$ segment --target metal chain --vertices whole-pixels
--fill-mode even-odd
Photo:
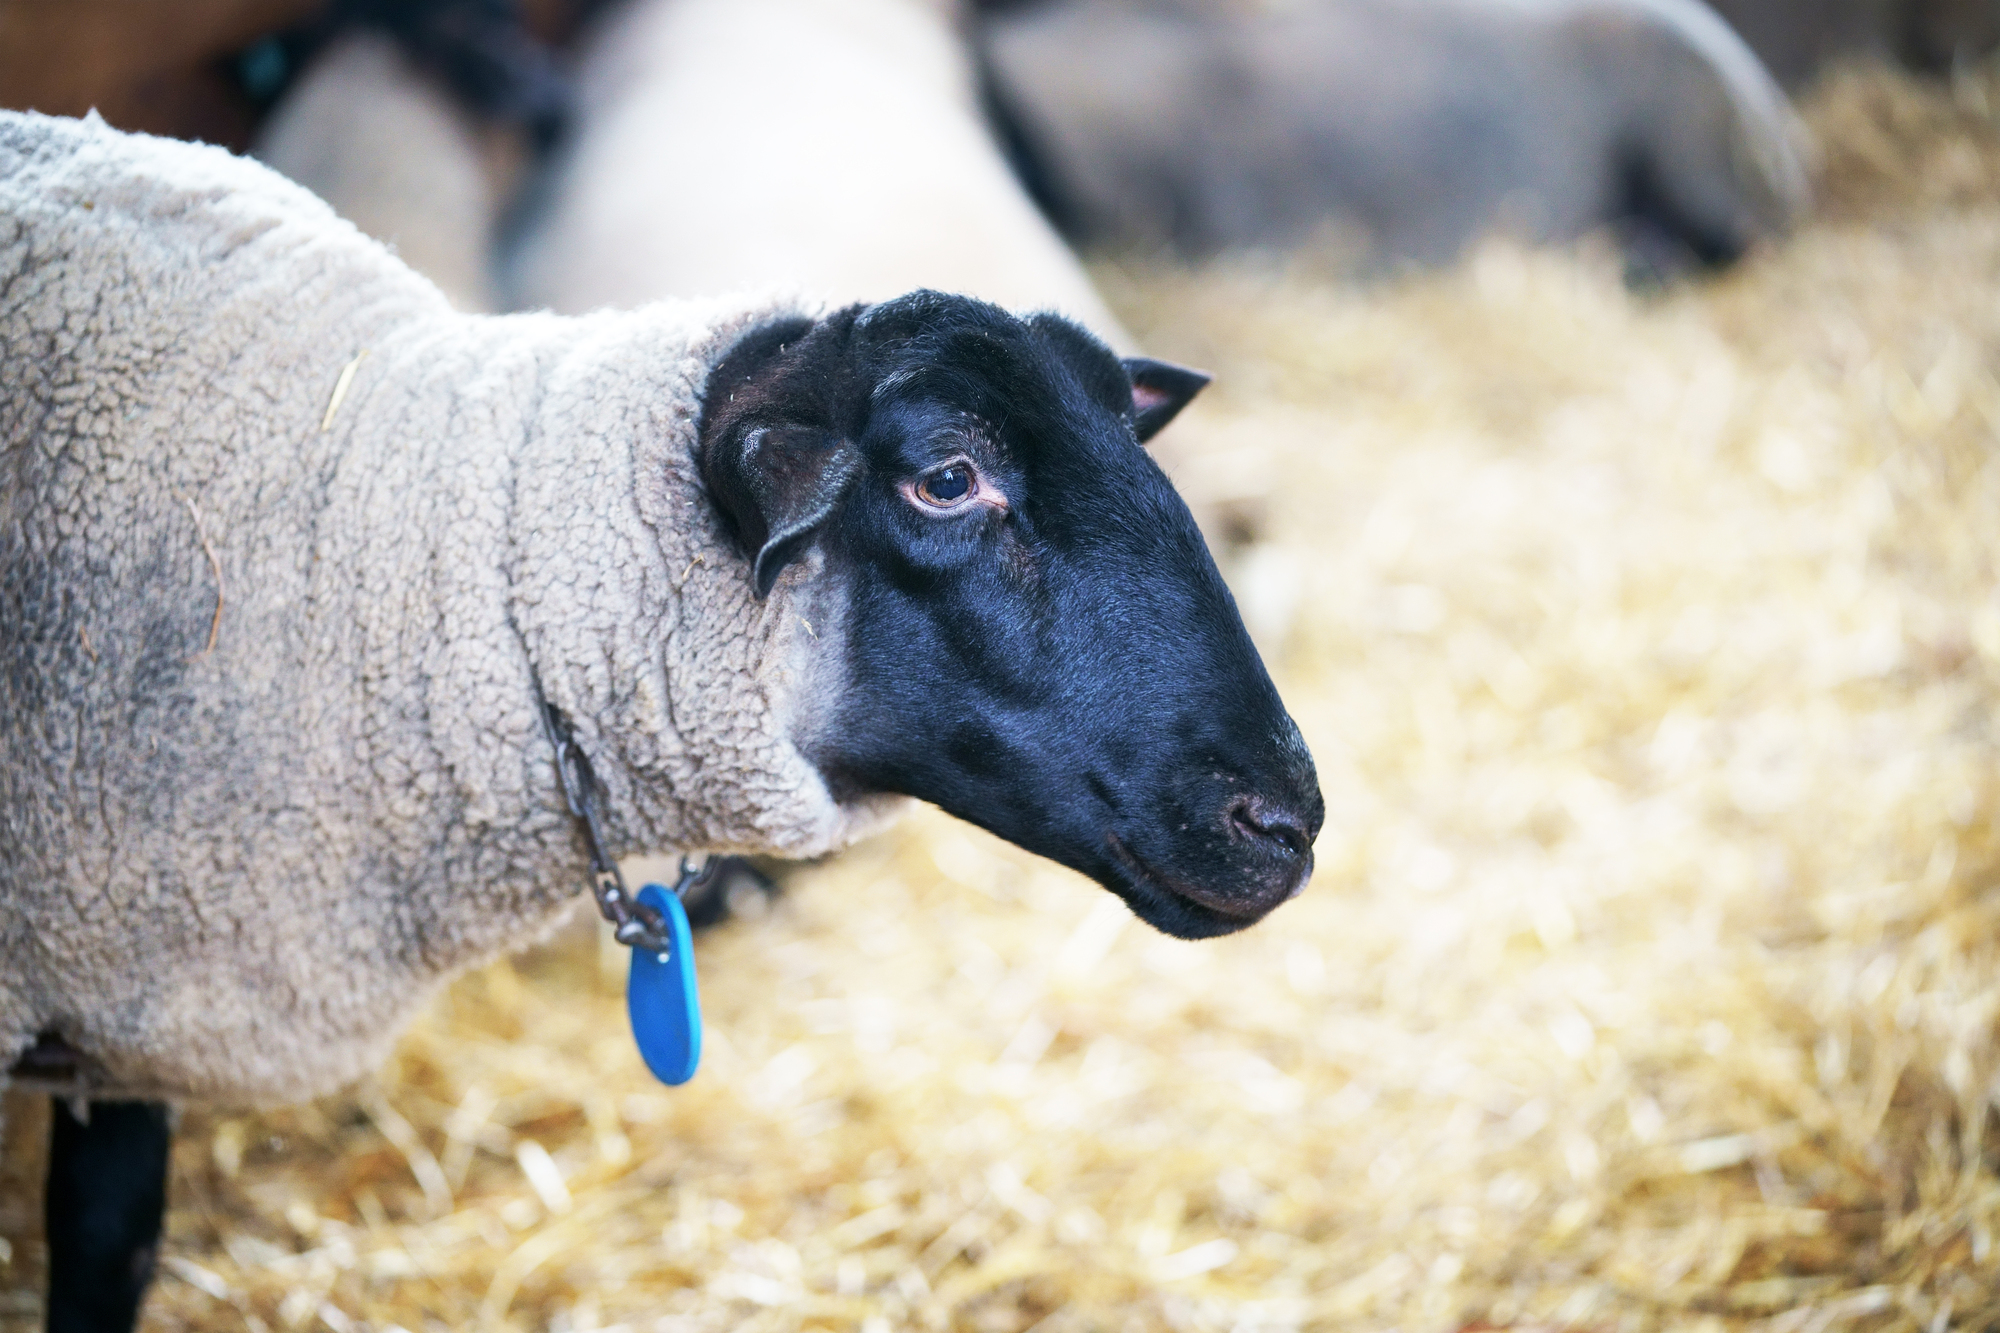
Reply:
[[[598,815],[603,789],[567,718],[552,704],[540,698],[543,725],[554,750],[562,791],[570,812],[579,822],[588,845],[590,882],[601,915],[613,926],[618,943],[662,955],[663,961],[670,949],[670,932],[663,913],[636,899],[630,892],[618,863],[606,854]],[[721,864],[715,857],[705,857],[698,869],[682,856],[679,876],[670,891],[684,900],[689,891],[707,883]]]

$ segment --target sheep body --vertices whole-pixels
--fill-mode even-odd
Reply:
[[[890,808],[880,800],[838,805],[786,735],[787,720],[832,681],[806,622],[834,614],[788,584],[758,603],[715,515],[700,499],[690,450],[706,373],[739,335],[786,309],[768,302],[670,306],[589,319],[460,316],[433,287],[292,183],[217,149],[119,134],[99,123],[0,113],[0,1071],[41,1033],[55,1031],[92,1060],[89,1091],[280,1101],[321,1093],[365,1071],[430,987],[464,966],[536,937],[575,899],[582,862],[534,706],[535,681],[573,720],[606,785],[614,849],[675,846],[810,853],[840,844]],[[341,369],[365,351],[341,402],[328,410]]]

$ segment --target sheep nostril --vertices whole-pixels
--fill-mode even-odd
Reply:
[[[1295,858],[1303,858],[1311,852],[1312,838],[1304,826],[1305,821],[1280,808],[1272,808],[1253,798],[1246,797],[1232,803],[1227,815],[1233,830],[1241,836],[1269,845],[1282,854]]]

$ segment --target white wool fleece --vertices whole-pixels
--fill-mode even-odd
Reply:
[[[236,1101],[293,1100],[333,1089],[377,1063],[404,1018],[442,978],[544,932],[585,884],[583,850],[535,710],[533,677],[570,717],[607,788],[610,851],[676,848],[812,854],[847,842],[895,804],[836,805],[791,738],[838,679],[833,617],[809,565],[761,603],[699,484],[691,454],[707,374],[742,332],[794,308],[773,302],[672,305],[583,318],[461,316],[422,278],[279,175],[221,150],[114,132],[101,123],[0,112],[0,1071],[42,1032],[58,1033],[93,1062],[97,1090]]]

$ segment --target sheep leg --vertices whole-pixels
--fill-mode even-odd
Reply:
[[[163,1221],[171,1130],[166,1105],[154,1102],[101,1101],[90,1103],[87,1119],[78,1119],[66,1099],[54,1099],[45,1209],[48,1274],[47,1333],[128,1333],[136,1324],[140,1304],[153,1272]]]

